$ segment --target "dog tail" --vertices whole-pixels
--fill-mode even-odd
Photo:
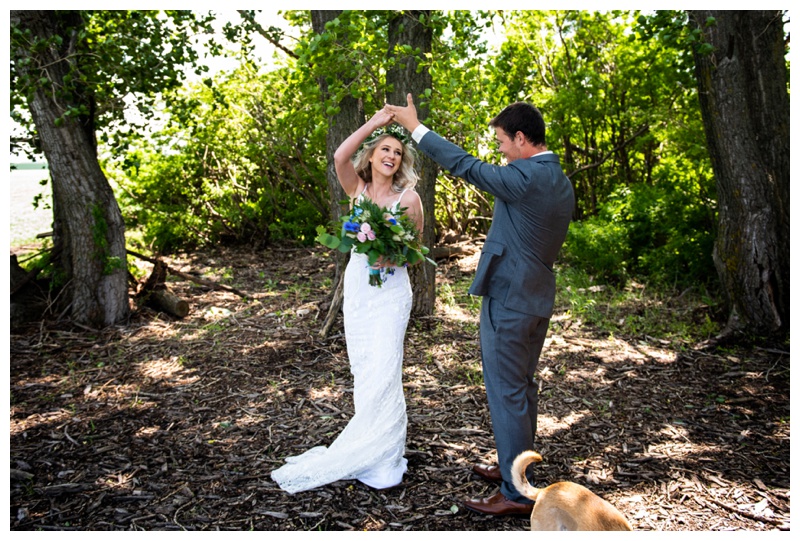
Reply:
[[[526,474],[527,467],[534,462],[539,462],[543,459],[536,451],[524,451],[517,456],[514,461],[511,469],[513,485],[522,495],[531,500],[536,501],[540,489],[533,487],[528,481]]]

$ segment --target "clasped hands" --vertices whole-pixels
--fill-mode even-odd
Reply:
[[[405,107],[401,106],[386,104],[383,109],[378,112],[389,116],[389,121],[393,121],[404,127],[409,133],[413,133],[414,129],[420,125],[417,115],[417,111],[414,103],[412,93],[407,93],[407,104]]]

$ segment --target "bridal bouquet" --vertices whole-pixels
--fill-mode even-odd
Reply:
[[[403,208],[393,211],[385,207],[380,207],[370,200],[365,198],[354,205],[350,214],[341,217],[342,227],[339,235],[331,235],[322,224],[316,228],[318,234],[316,241],[331,249],[336,249],[345,253],[352,249],[357,253],[366,254],[370,267],[369,284],[378,287],[382,286],[381,269],[372,267],[379,261],[396,266],[413,264],[424,260],[435,265],[434,261],[427,256],[429,249],[421,244],[420,236],[413,222],[404,212]]]

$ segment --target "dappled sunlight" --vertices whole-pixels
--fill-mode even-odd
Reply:
[[[156,359],[137,363],[140,372],[144,377],[154,381],[167,381],[171,385],[185,385],[197,382],[200,378],[196,374],[194,370],[187,370],[184,365],[185,360],[180,357],[174,356],[168,359]],[[185,374],[187,372],[191,373],[191,375]]]
[[[689,442],[691,441],[690,432],[684,427],[679,426],[674,424],[666,424],[660,429],[659,433],[668,438],[673,440]]]
[[[145,409],[154,407],[156,395],[151,392],[142,392],[140,383],[104,385],[94,383],[83,386],[80,398],[67,393],[56,398],[65,405],[79,399],[83,402],[101,404],[111,400],[124,400],[129,408]],[[200,378],[192,369],[187,370],[181,358],[174,356],[166,359],[155,359],[132,364],[144,379],[152,383],[165,383],[170,386],[181,386],[198,382]],[[68,409],[60,408],[56,411],[32,415],[20,420],[11,420],[11,434],[33,429],[41,424],[60,425],[67,423],[81,423],[85,421],[91,422],[97,416],[85,413],[78,415]],[[158,427],[140,427],[136,433],[137,437],[147,438],[158,432]]]
[[[26,431],[35,429],[41,425],[63,425],[73,418],[74,414],[70,411],[62,408],[52,411],[31,414],[24,418],[15,418],[14,414],[14,409],[12,406],[12,417],[10,423],[10,432],[11,436],[19,435]]]
[[[655,345],[642,340],[627,340],[612,336],[601,338],[595,338],[589,335],[580,337],[568,336],[563,333],[551,332],[546,341],[543,351],[550,354],[559,353],[590,354],[605,363],[632,363],[636,365],[649,362],[666,363],[674,362],[677,356],[676,351],[672,350],[661,344]]]
[[[667,433],[668,438],[666,441],[653,443],[648,446],[647,456],[652,457],[659,457],[665,459],[695,461],[698,454],[697,444],[681,437],[673,437],[673,434]],[[714,454],[721,455],[725,455],[725,449],[705,442],[703,444],[704,453],[710,455]]]
[[[455,264],[459,270],[463,274],[472,275],[475,271],[477,267],[478,263],[480,259],[481,251],[477,250],[470,254],[455,260]]]
[[[420,365],[410,365],[406,364],[403,369],[404,388],[410,391],[415,391],[425,389],[434,389],[438,384],[439,378],[441,375],[437,369],[430,366]]]
[[[284,458],[333,441],[354,415],[353,391],[341,314],[325,338],[319,332],[329,304],[330,287],[304,291],[320,261],[301,250],[278,266],[249,251],[233,252],[230,260],[250,262],[246,267],[236,267],[233,284],[248,292],[248,300],[181,282],[172,283],[176,294],[191,300],[192,312],[180,321],[144,309],[131,326],[91,334],[54,327],[12,337],[11,466],[36,475],[29,485],[11,482],[15,502],[37,518],[57,507],[76,516],[98,501],[92,524],[144,516],[143,526],[157,513],[196,525],[208,519],[245,530],[256,513],[276,513],[275,525],[297,524],[295,509],[314,517],[303,526],[321,525],[329,497],[348,512],[375,512],[383,521],[394,520],[374,497],[405,510],[407,498],[430,503],[430,511],[409,510],[405,516],[426,515],[415,526],[483,528],[482,517],[449,511],[454,502],[497,490],[476,480],[471,465],[496,462],[496,450],[481,366],[478,306],[465,295],[471,278],[453,270],[448,290],[441,275],[435,315],[412,319],[404,342],[403,385],[408,416],[406,456],[410,463],[404,489],[378,494],[356,482],[339,482],[301,498],[280,493],[268,477]],[[572,317],[556,314],[538,367],[541,384],[536,450],[545,458],[536,468],[537,486],[566,479],[587,485],[642,525],[646,521],[660,528],[667,512],[681,528],[709,520],[751,528],[753,520],[723,518],[717,501],[760,517],[770,510],[788,516],[788,470],[789,412],[775,356],[759,350],[689,350],[645,334],[621,335],[577,325]],[[273,291],[251,301],[268,280]],[[756,491],[770,495],[769,509],[764,509]],[[290,263],[291,273],[277,270]],[[67,490],[83,490],[77,498]]]
[[[478,324],[478,316],[474,314],[470,308],[462,305],[454,304],[447,304],[438,302],[437,305],[437,315],[441,315],[442,318],[453,323],[467,323]]]
[[[131,329],[130,335],[125,338],[129,344],[134,345],[140,343],[148,344],[155,336],[161,339],[173,338],[180,336],[185,331],[185,327],[179,321],[170,321],[166,319],[154,319],[141,326]]]
[[[269,418],[266,416],[247,409],[242,408],[242,415],[236,418],[235,424],[240,427],[253,427],[258,428]],[[217,425],[226,428],[225,425]]]
[[[134,437],[141,438],[148,438],[153,437],[158,434],[161,428],[156,426],[144,426],[137,429],[134,434]]]
[[[331,387],[313,388],[309,390],[308,397],[316,403],[318,404],[322,401],[329,400],[337,401],[343,396],[343,392],[341,387],[337,386],[338,387]]]
[[[552,416],[541,412],[538,417],[537,436],[551,435],[558,431],[567,430],[571,427],[583,421],[591,413],[583,411],[574,411],[563,417]]]
[[[261,290],[257,291],[251,293],[251,297],[255,300],[268,300],[280,297],[284,294],[280,291],[270,289],[265,286],[265,288]]]
[[[425,355],[426,367],[432,374],[437,374],[437,378],[445,374],[453,376],[461,383],[468,385],[483,385],[483,376],[480,361],[480,353],[476,339],[474,355],[464,350],[464,340],[460,342],[452,341],[435,343],[426,347]],[[410,370],[407,363],[406,370]]]
[[[261,342],[244,344],[237,354],[243,356],[268,355],[275,352],[282,345],[280,341],[266,338]]]

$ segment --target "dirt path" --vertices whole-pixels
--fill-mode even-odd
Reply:
[[[284,494],[267,475],[289,455],[332,440],[352,415],[352,389],[340,320],[326,340],[318,336],[329,290],[330,263],[323,251],[274,249],[272,253],[221,252],[176,258],[170,263],[185,272],[225,279],[253,296],[247,300],[180,281],[170,285],[191,301],[192,313],[180,322],[143,308],[127,326],[96,333],[57,324],[34,325],[11,334],[10,464],[12,469],[10,529],[25,530],[527,530],[526,518],[492,518],[465,511],[460,501],[496,490],[470,473],[472,463],[493,459],[493,443],[480,370],[476,305],[445,295],[434,317],[412,320],[407,338],[404,381],[409,418],[407,453],[410,468],[402,486],[378,493],[357,482],[342,481],[295,496]],[[537,450],[544,456],[539,475],[540,486],[566,478],[586,485],[618,507],[638,530],[768,530],[789,528],[789,353],[763,347],[699,350],[647,336],[614,336],[582,326],[561,305],[555,314],[541,366],[542,389]],[[441,283],[456,292],[472,271],[468,260],[439,267]]]

